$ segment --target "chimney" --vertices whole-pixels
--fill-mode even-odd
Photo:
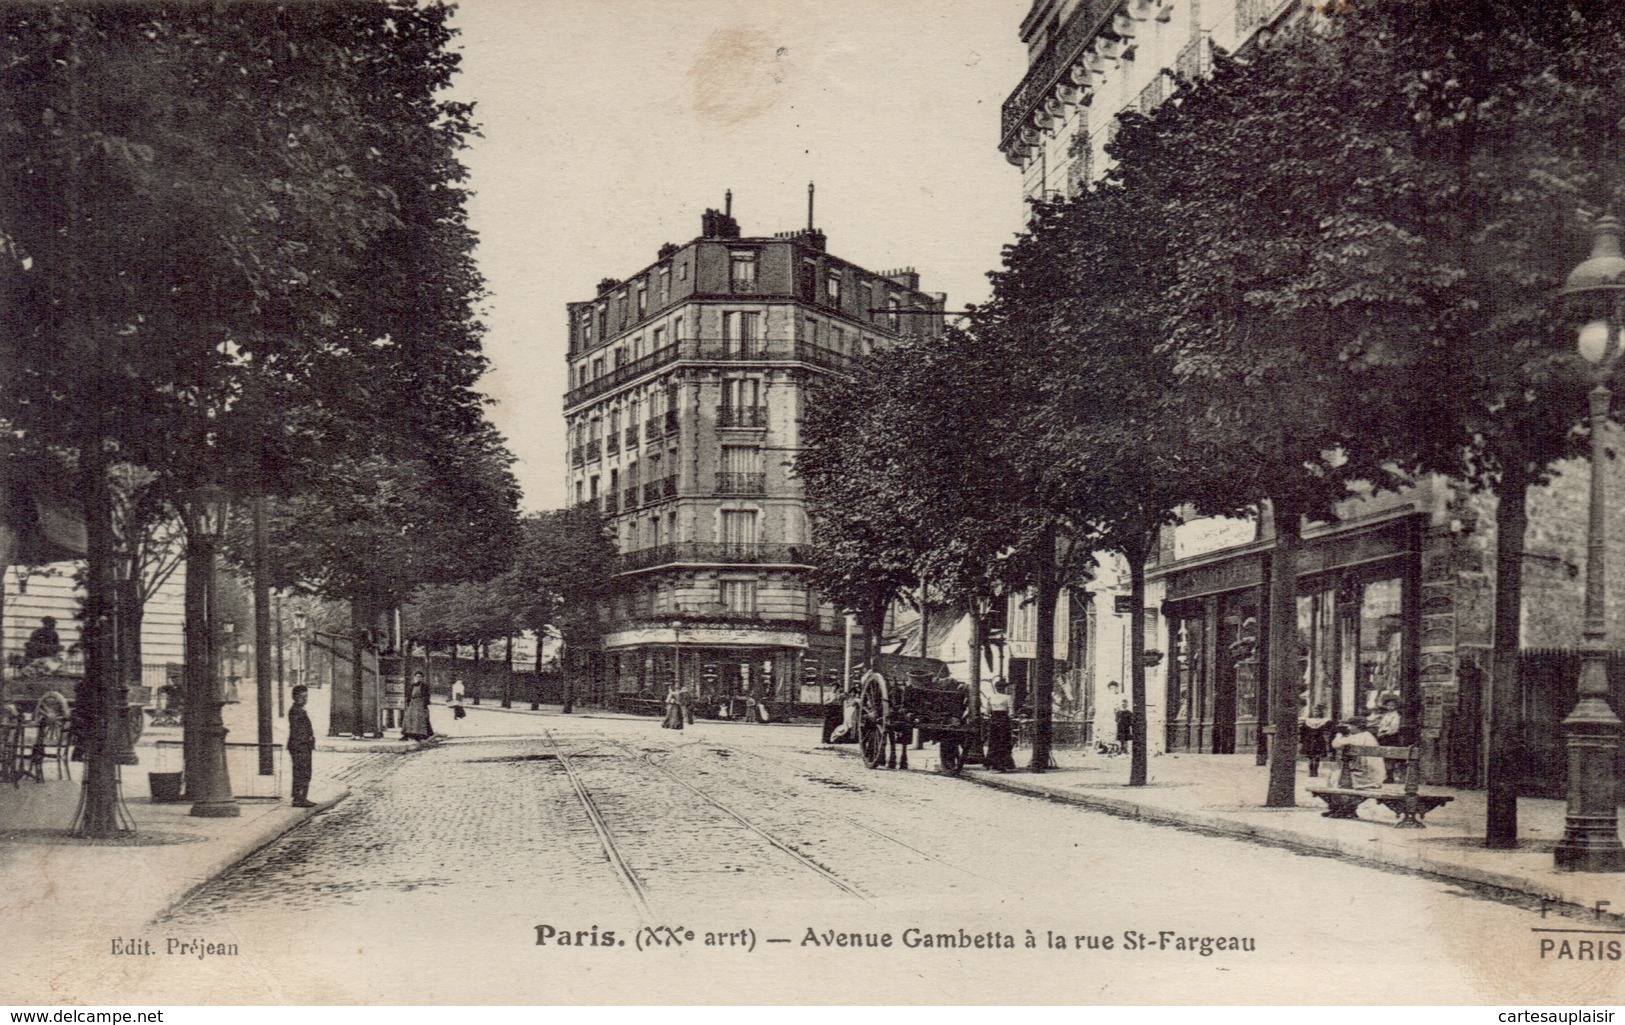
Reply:
[[[815,232],[814,209],[814,195],[815,187],[813,182],[809,182],[808,189],[808,210],[807,233],[811,234]]]
[[[738,223],[727,213],[708,208],[702,216],[702,227],[701,236],[707,238],[740,238]]]

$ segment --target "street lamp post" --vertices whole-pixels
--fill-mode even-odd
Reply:
[[[1584,616],[1577,704],[1564,722],[1568,758],[1566,830],[1553,855],[1558,871],[1595,872],[1625,872],[1625,852],[1618,835],[1614,761],[1623,724],[1608,704],[1605,568],[1606,457],[1603,433],[1612,399],[1609,383],[1621,351],[1621,330],[1625,320],[1625,256],[1621,252],[1621,224],[1610,212],[1593,225],[1591,256],[1572,271],[1560,293],[1579,321],[1578,350],[1594,371],[1589,403],[1591,467]]]

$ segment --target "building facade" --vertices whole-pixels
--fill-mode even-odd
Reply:
[[[1443,477],[1427,477],[1396,493],[1353,495],[1338,507],[1333,521],[1308,525],[1298,562],[1297,689],[1308,714],[1361,716],[1388,693],[1399,696],[1407,741],[1421,746],[1425,781],[1477,787],[1484,779],[1494,613],[1495,500]],[[1246,54],[1310,8],[1299,0],[1035,0],[1021,26],[1030,68],[1002,109],[1000,149],[1021,172],[1026,197],[1050,200],[1076,195],[1105,171],[1105,148],[1124,110],[1151,111],[1180,83],[1205,74],[1216,52]],[[1156,751],[1265,756],[1271,719],[1266,602],[1274,540],[1266,519],[1196,519],[1165,529],[1147,580],[1146,647],[1164,656],[1147,674],[1149,747]],[[1580,641],[1588,465],[1568,460],[1529,495],[1520,628],[1521,722],[1497,726],[1518,731],[1524,792],[1559,796],[1564,772],[1561,721],[1575,701],[1573,652]],[[1095,709],[1109,709],[1122,700],[1122,688],[1112,686],[1128,638],[1112,628],[1126,601],[1128,579],[1118,559],[1100,554],[1101,573],[1072,599],[1088,650]],[[1625,633],[1625,593],[1611,593],[1608,600],[1610,637],[1617,648]],[[1611,516],[1606,548],[1614,566],[1625,558],[1625,520]],[[1616,709],[1625,704],[1625,654],[1616,654],[1609,671]],[[1625,466],[1605,466],[1612,489],[1625,485]]]
[[[619,694],[658,695],[679,679],[721,710],[744,695],[781,703],[818,701],[841,678],[845,622],[810,584],[809,524],[793,464],[810,389],[875,347],[940,331],[944,296],[922,292],[913,269],[875,273],[827,253],[824,234],[814,229],[744,238],[730,211],[707,210],[698,239],[663,247],[656,262],[623,280],[605,279],[594,299],[568,304],[570,389],[565,398],[571,500],[600,507],[615,535],[620,553],[610,632],[604,638],[605,669]]]

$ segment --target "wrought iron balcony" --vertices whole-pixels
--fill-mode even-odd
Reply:
[[[1083,57],[1085,50],[1100,33],[1109,28],[1114,9],[1119,6],[1119,0],[1081,0],[1039,59],[1030,64],[1027,74],[1003,104],[1001,118],[1001,149],[1007,149],[1013,136],[1031,111],[1042,104],[1069,69]]]
[[[614,515],[618,513],[618,496],[615,492],[605,493],[603,504],[603,512],[607,515]]]
[[[717,410],[717,426],[727,428],[743,428],[762,429],[767,427],[767,406],[745,406],[741,407],[719,406]]]
[[[572,455],[571,459],[572,465],[578,467],[584,465],[585,459],[585,446],[581,445],[576,445],[572,451]]]
[[[597,439],[593,439],[588,442],[586,446],[586,458],[589,462],[601,459],[601,442]]]
[[[639,489],[637,485],[633,485],[625,488],[623,492],[622,501],[625,511],[630,512],[638,506],[638,501]]]
[[[810,565],[811,550],[808,546],[777,543],[677,542],[624,553],[617,560],[617,572],[630,572],[671,564],[762,565],[766,564],[804,566]]]
[[[669,411],[664,414],[664,421],[665,433],[668,435],[675,435],[678,431],[678,414],[674,411]]]
[[[639,430],[638,426],[634,425],[626,428],[624,432],[624,439],[625,447],[629,450],[633,449],[637,446],[639,439]]]
[[[742,473],[736,472],[720,472],[716,474],[715,492],[720,495],[734,495],[755,496],[765,494],[765,472]]]
[[[642,496],[644,505],[660,501],[662,498],[662,481],[657,481],[646,483],[643,487],[643,492]]]
[[[675,498],[677,495],[677,487],[678,479],[676,474],[672,474],[662,479],[659,483],[661,486],[661,497],[665,499]]]
[[[620,450],[620,433],[617,431],[607,435],[605,439],[605,448],[606,454],[611,455],[617,454]]]
[[[685,340],[668,344],[639,359],[623,365],[568,392],[565,397],[565,406],[570,407],[607,393],[644,375],[678,361],[716,362],[799,361],[837,370],[845,370],[851,359],[846,354],[806,342],[785,340],[705,338]],[[628,429],[635,436],[636,427]]]

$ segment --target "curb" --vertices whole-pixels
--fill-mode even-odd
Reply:
[[[1324,840],[1290,830],[1243,822],[1208,813],[1149,807],[1124,799],[1060,792],[1021,781],[962,774],[959,778],[986,787],[1062,803],[1072,804],[1118,817],[1154,824],[1188,828],[1227,838],[1261,840],[1362,865],[1403,870],[1447,882],[1464,883],[1553,902],[1587,911],[1595,910],[1582,898],[1556,891],[1529,877],[1466,865],[1438,861],[1419,851],[1400,853],[1377,837],[1376,850],[1356,849],[1354,840]],[[1615,920],[1625,919],[1625,915],[1603,912],[1603,917]],[[1368,838],[1360,844],[1374,843]]]
[[[352,791],[346,788],[329,798],[317,802],[314,808],[287,808],[267,813],[247,832],[243,842],[232,849],[224,852],[204,867],[200,874],[177,882],[158,898],[163,901],[157,911],[143,915],[143,925],[150,926],[160,917],[230,870],[315,816],[334,807],[351,796]]]
[[[1549,885],[1522,875],[1437,860],[1420,851],[1401,851],[1380,839],[1323,839],[1276,827],[1239,821],[1212,813],[1152,807],[1122,798],[1065,792],[1017,779],[966,772],[955,778],[993,789],[1081,807],[1118,817],[1152,824],[1192,829],[1211,835],[1239,840],[1259,840],[1318,855],[1327,855],[1358,864],[1406,871],[1448,882],[1463,883],[1557,903],[1587,911],[1595,910],[1585,898],[1555,890]],[[1602,917],[1617,921],[1625,920],[1625,914],[1603,912]],[[841,754],[856,754],[836,745],[829,745]]]

